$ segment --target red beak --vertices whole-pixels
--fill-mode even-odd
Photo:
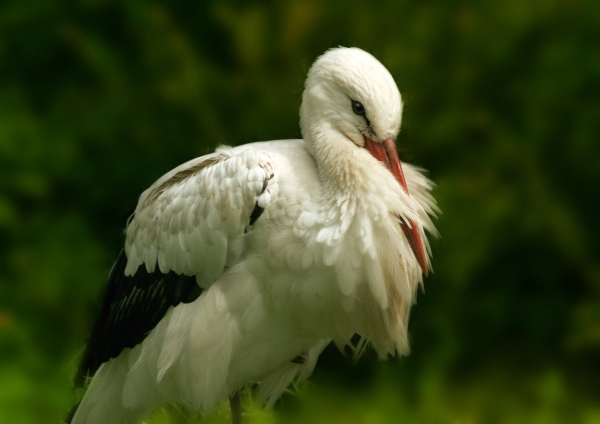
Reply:
[[[406,193],[409,194],[408,188],[403,173],[400,160],[397,151],[394,139],[388,139],[381,143],[377,143],[365,136],[365,147],[375,158],[384,163],[395,177]],[[401,219],[401,226],[412,248],[414,254],[425,276],[428,276],[428,265],[427,256],[418,226],[411,220],[409,221],[410,227]]]

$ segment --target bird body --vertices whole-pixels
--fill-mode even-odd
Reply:
[[[430,219],[436,208],[430,193],[432,183],[414,166],[394,167],[395,147],[391,146],[400,126],[402,103],[394,81],[379,61],[359,49],[331,49],[316,62],[309,73],[300,114],[304,139],[261,142],[234,147],[220,147],[215,153],[189,161],[159,179],[141,195],[136,210],[127,227],[125,249],[112,272],[103,310],[88,345],[80,374],[96,372],[73,418],[72,423],[137,423],[159,404],[182,401],[197,410],[205,410],[227,398],[249,382],[258,383],[258,397],[267,404],[273,404],[290,382],[309,377],[323,348],[333,340],[340,348],[349,344],[356,333],[363,339],[355,349],[358,357],[367,343],[382,357],[408,353],[407,325],[409,311],[426,268],[429,248],[423,231],[436,232]],[[365,82],[364,71],[379,77]]]

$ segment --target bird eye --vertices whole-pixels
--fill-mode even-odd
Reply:
[[[361,116],[365,116],[365,111],[364,107],[360,102],[352,100],[352,109],[354,113]]]

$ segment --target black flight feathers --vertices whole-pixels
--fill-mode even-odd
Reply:
[[[203,290],[197,285],[195,276],[179,275],[171,271],[163,275],[157,267],[154,272],[148,273],[143,263],[133,276],[125,276],[124,272],[127,262],[126,254],[122,249],[110,274],[100,313],[89,339],[75,382],[76,387],[82,387],[86,376],[92,376],[103,363],[118,356],[123,349],[133,347],[142,342],[150,331],[157,325],[171,306],[176,306],[181,303],[189,303],[198,298]]]

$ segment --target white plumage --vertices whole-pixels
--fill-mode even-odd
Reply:
[[[72,423],[137,423],[158,405],[168,402],[184,402],[194,409],[206,409],[229,397],[248,382],[258,382],[258,397],[271,406],[292,381],[309,377],[321,352],[332,339],[340,347],[348,345],[355,332],[363,337],[357,355],[368,342],[382,358],[409,350],[407,335],[408,314],[427,263],[428,244],[423,229],[436,233],[430,218],[437,208],[430,194],[432,183],[414,166],[402,165],[406,188],[393,167],[395,150],[379,158],[386,140],[394,140],[401,124],[402,100],[392,77],[376,59],[362,50],[341,48],[328,51],[315,62],[307,78],[300,115],[304,139],[261,142],[231,148],[222,146],[215,153],[189,161],[163,176],[141,195],[135,213],[126,230],[126,276],[134,276],[142,267],[149,273],[193,275],[203,291],[194,301],[169,308],[154,329],[136,347],[123,349],[119,355],[100,366],[74,416]],[[134,289],[129,303],[137,303],[138,289]],[[251,214],[261,214],[252,224]]]

